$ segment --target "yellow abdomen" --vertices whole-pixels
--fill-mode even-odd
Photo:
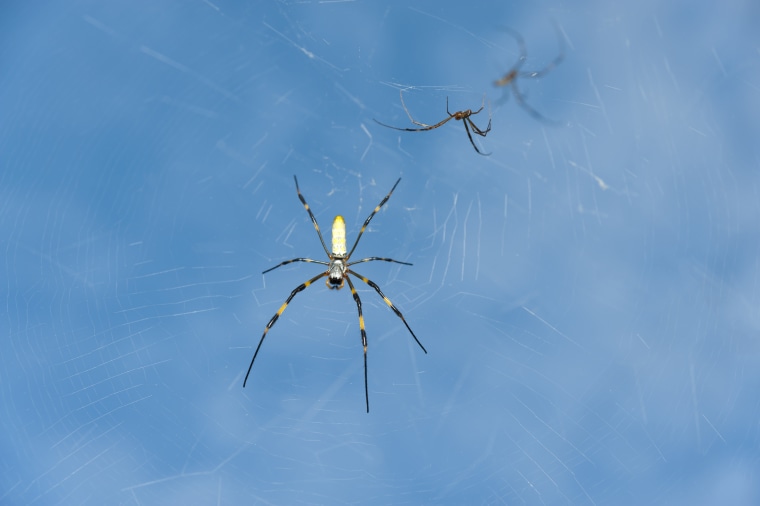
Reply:
[[[332,232],[332,255],[343,256],[347,253],[346,244],[346,229],[344,220],[341,215],[337,215],[333,221]]]

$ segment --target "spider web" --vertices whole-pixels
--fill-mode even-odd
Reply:
[[[754,4],[646,4],[554,3],[362,2],[315,2],[77,3],[5,7],[0,26],[7,49],[1,63],[0,218],[4,238],[3,349],[0,371],[0,504],[674,504],[757,504],[760,500],[757,451],[758,319],[758,109],[760,81]],[[330,291],[319,281],[297,296],[268,334],[245,390],[242,378],[265,325],[295,286],[319,273],[320,265],[292,264],[262,276],[260,272],[292,257],[325,257],[293,186],[293,174],[325,233],[336,213],[345,216],[350,245],[366,217],[399,176],[403,180],[363,236],[354,257],[383,256],[415,264],[410,266],[374,262],[356,266],[396,304],[429,352],[423,355],[401,322],[371,288],[358,282],[368,337],[370,414],[364,412],[363,360],[356,307],[348,290]],[[557,56],[554,21],[565,39],[566,59],[543,78],[519,83],[528,103],[561,127],[537,121],[490,84],[514,65],[520,50],[501,24],[519,31],[527,45],[526,71],[543,68]],[[478,108],[484,93],[493,131],[476,141],[490,157],[477,156],[457,120],[429,132],[398,132],[375,124],[407,125],[398,90],[416,119],[431,125],[446,117],[446,97],[453,111]]]

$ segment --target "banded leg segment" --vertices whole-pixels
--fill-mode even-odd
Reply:
[[[366,228],[372,219],[384,204],[388,201],[396,187],[400,183],[401,178],[399,178],[393,186],[389,192],[375,208],[369,216],[365,221],[357,236],[357,238],[353,246],[346,257],[346,258],[350,258],[359,242],[360,239]]]
[[[370,286],[376,291],[395,314],[401,319],[408,330],[421,349],[427,354],[426,350],[414,333],[406,321],[403,315],[387,297],[383,293],[377,284],[365,277],[351,270],[346,271]],[[346,279],[349,279],[347,275]]]
[[[355,265],[355,264],[372,261],[380,261],[391,262],[409,266],[413,265],[412,263],[404,262],[388,258],[380,257],[370,257],[348,263],[347,266]]]
[[[330,252],[327,248],[323,238],[317,221],[305,199],[301,193],[296,176],[294,174],[294,179],[297,191],[298,197],[303,205],[307,211],[313,223],[314,227],[317,232],[325,253],[330,257]]]
[[[278,268],[285,265],[296,262],[301,262],[314,263],[322,265],[329,266],[329,262],[315,260],[307,258],[297,258],[285,261],[284,261],[277,265],[262,272],[263,275]]]
[[[276,313],[275,313],[266,326],[262,336],[251,361],[244,380],[243,387],[245,387],[253,365],[265,338],[267,334],[295,296],[297,294],[305,289],[313,283],[323,277],[327,276],[328,272],[323,272],[295,288]]]
[[[367,339],[364,321],[363,317],[361,300],[352,282],[348,276],[344,277],[348,284],[352,295],[356,303],[358,311],[360,329],[361,333],[364,356],[364,372],[365,392],[365,396],[367,413],[369,413],[368,388],[367,359]]]

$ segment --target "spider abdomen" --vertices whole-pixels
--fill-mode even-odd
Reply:
[[[332,229],[332,254],[338,256],[345,256],[347,252],[346,245],[346,232],[345,221],[341,215],[337,215],[334,219]]]

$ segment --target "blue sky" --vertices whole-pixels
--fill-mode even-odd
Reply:
[[[21,504],[758,504],[758,440],[760,264],[758,260],[760,67],[757,7],[751,3],[623,2],[166,2],[39,2],[3,7],[0,70],[0,226],[3,232],[3,350],[0,361],[0,503]],[[387,256],[413,265],[370,262],[355,268],[383,288],[429,352],[425,355],[375,291],[357,280],[367,330],[370,413],[365,413],[362,350],[356,306],[348,289],[329,291],[321,280],[297,296],[268,334],[244,390],[242,380],[265,325],[295,287],[321,272],[318,264],[298,263],[260,274],[289,257],[326,258],[296,193],[293,174],[325,234],[337,213],[346,218],[349,245],[367,216],[400,177],[400,184],[363,235],[354,257]],[[520,58],[518,46],[504,26],[520,32],[528,52],[523,71],[541,70],[562,51],[565,60],[542,78],[518,80],[526,101],[552,122],[532,118],[507,92],[492,85]],[[459,120],[427,132],[401,132],[377,124],[412,127],[399,99],[399,91],[415,120],[434,125],[453,111],[485,109],[471,118],[480,129],[493,125],[475,153]]]

